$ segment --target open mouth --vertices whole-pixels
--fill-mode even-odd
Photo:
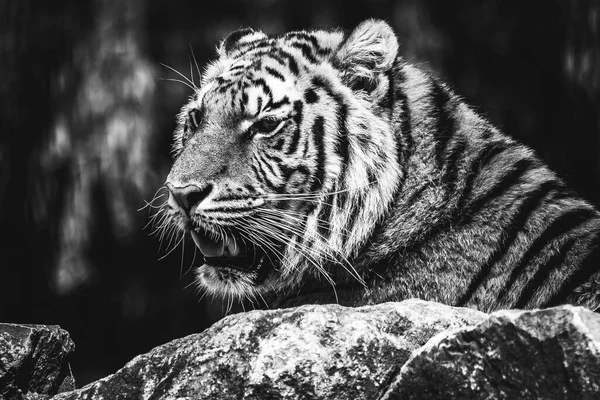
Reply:
[[[231,268],[243,272],[253,272],[261,268],[265,262],[267,258],[266,254],[260,249],[252,243],[248,243],[239,236],[235,235],[224,237],[218,237],[200,228],[190,231],[193,241],[203,255],[206,264],[215,267],[222,267]]]

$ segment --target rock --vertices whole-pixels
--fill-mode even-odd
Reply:
[[[570,306],[562,306],[552,309],[528,311],[501,311],[491,314],[489,318],[477,326],[443,333],[433,338],[408,360],[383,398],[387,399],[600,399],[600,315],[583,308]]]
[[[473,325],[485,319],[486,314],[470,309],[461,309],[418,300],[410,300],[400,303],[391,303],[355,308],[348,308],[336,305],[312,305],[289,309],[251,312],[229,316],[202,333],[188,336],[163,345],[135,358],[114,374],[75,391],[58,395],[52,400],[95,399],[219,399],[236,398],[257,399],[353,399],[378,398],[410,355],[434,335],[444,330]]]
[[[60,392],[74,389],[75,385],[68,362],[69,357],[75,347],[67,332],[57,326],[8,324],[0,324],[0,399],[43,399]]]
[[[170,342],[134,359],[116,373],[77,390],[58,394],[52,400],[83,399],[222,399],[234,398],[257,399],[492,399],[501,398],[587,399],[600,398],[600,315],[580,307],[566,306],[543,310],[523,311],[501,311],[488,315],[469,309],[456,308],[418,300],[354,308],[335,305],[320,306],[314,305],[282,310],[257,311],[229,316],[204,332]]]

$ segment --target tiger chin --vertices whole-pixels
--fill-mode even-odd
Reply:
[[[600,305],[600,215],[592,206],[576,195],[529,149],[503,134],[469,107],[442,80],[405,62],[399,54],[398,40],[388,23],[368,19],[347,35],[338,30],[297,31],[274,36],[247,28],[230,34],[218,47],[218,58],[206,67],[199,85],[179,113],[173,148],[174,162],[166,181],[169,197],[163,208],[169,226],[178,228],[197,246],[203,256],[196,269],[197,285],[207,292],[222,297],[265,301],[274,306],[337,302],[346,305],[365,305],[414,297],[488,311],[503,308],[532,308],[572,302],[596,310]]]

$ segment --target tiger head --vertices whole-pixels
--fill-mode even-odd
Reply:
[[[361,281],[361,271],[351,262],[367,244],[375,226],[385,215],[400,179],[392,117],[393,91],[392,67],[397,63],[398,42],[391,28],[384,21],[367,20],[346,37],[341,31],[297,31],[275,36],[249,29],[233,32],[218,47],[218,59],[206,68],[199,86],[180,112],[174,140],[174,163],[166,181],[169,196],[165,208],[169,223],[190,236],[203,255],[203,264],[197,268],[197,283],[210,294],[251,299],[264,293],[291,290],[311,278],[331,282],[344,276]]]

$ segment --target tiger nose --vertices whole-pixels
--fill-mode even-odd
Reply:
[[[167,182],[166,186],[177,203],[188,215],[192,209],[204,200],[209,195],[212,190],[212,186],[211,184],[201,187],[194,185],[189,185],[182,187],[177,187]]]

